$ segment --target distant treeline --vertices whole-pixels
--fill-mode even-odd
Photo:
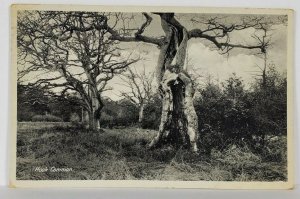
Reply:
[[[224,148],[230,143],[244,144],[250,141],[252,146],[258,146],[263,145],[266,140],[266,136],[273,135],[285,135],[287,126],[287,82],[285,76],[277,72],[274,68],[270,68],[263,81],[260,77],[249,87],[245,89],[242,79],[233,74],[230,78],[222,83],[217,83],[211,80],[197,87],[197,94],[194,102],[199,121],[199,125],[200,143],[207,145],[206,148],[212,148],[216,147],[220,149]],[[76,101],[76,96],[71,95],[63,98],[49,95],[42,88],[36,87],[30,87],[18,84],[18,121],[50,121],[81,122],[83,115],[83,110],[80,105]],[[144,112],[145,117],[142,124],[138,124],[138,108],[129,101],[124,99],[117,101],[113,101],[108,99],[104,100],[105,107],[102,111],[101,118],[101,127],[107,128],[120,127],[125,127],[139,125],[143,128],[154,129],[158,129],[161,115],[161,100],[159,94],[155,94],[151,102],[146,105]]]

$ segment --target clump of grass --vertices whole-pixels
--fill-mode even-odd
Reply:
[[[246,167],[251,167],[256,166],[256,165],[261,163],[261,157],[252,153],[248,147],[238,147],[234,145],[233,145],[223,152],[215,150],[212,150],[212,158],[221,162],[229,166],[239,169]]]
[[[101,179],[104,180],[133,180],[135,179],[131,173],[130,169],[127,164],[126,159],[119,159],[113,158],[109,162],[105,162],[107,163],[101,166],[104,166],[100,169],[105,172],[102,175]]]
[[[276,162],[287,162],[287,141],[286,136],[282,136],[281,138],[277,137],[271,138],[268,142],[268,143],[264,148],[261,154],[263,158],[265,161]]]

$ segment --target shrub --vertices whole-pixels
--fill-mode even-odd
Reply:
[[[276,69],[270,69],[268,73],[266,85],[263,85],[258,79],[249,89],[245,89],[242,80],[234,75],[224,82],[222,86],[213,82],[209,82],[206,86],[199,89],[198,92],[202,95],[195,100],[195,107],[198,117],[200,140],[202,146],[209,155],[212,149],[223,150],[230,144],[234,144],[240,147],[248,146],[252,151],[261,153],[268,150],[267,136],[280,136],[286,134],[286,78],[274,70]],[[268,159],[280,159],[281,153],[278,149],[276,155],[268,155]]]
[[[70,122],[73,124],[78,125],[80,122],[80,118],[77,113],[72,113],[70,117]]]
[[[239,147],[235,145],[231,145],[229,148],[222,152],[216,150],[212,150],[212,158],[221,162],[225,164],[227,167],[237,169],[243,169],[251,167],[251,168],[257,166],[255,165],[261,164],[262,160],[261,157],[251,152],[251,150],[247,147]]]
[[[112,116],[105,112],[104,111],[101,115],[101,117],[100,122],[102,126],[112,128],[115,122],[113,116]]]
[[[144,119],[142,122],[142,128],[153,129],[158,130],[158,128],[160,123],[162,107],[161,99],[159,95],[157,94],[155,94],[151,102],[146,105],[144,112]]]
[[[123,127],[127,126],[132,126],[138,119],[138,109],[130,102],[123,99],[117,102],[109,101],[105,101],[105,105],[101,113],[101,117],[100,121],[102,127],[106,128],[106,127],[110,128],[118,126],[123,126]]]
[[[287,161],[287,141],[286,136],[275,136],[271,138],[267,141],[267,143],[261,152],[261,154],[265,161],[278,162],[282,162],[286,163]]]
[[[63,120],[59,117],[52,115],[37,115],[33,116],[31,120],[34,122],[63,122]]]

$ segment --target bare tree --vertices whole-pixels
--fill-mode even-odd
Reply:
[[[128,66],[137,60],[121,59],[119,49],[115,46],[116,42],[107,38],[108,30],[100,28],[89,28],[89,26],[95,26],[105,24],[108,16],[103,13],[75,12],[43,11],[24,11],[18,15],[18,59],[19,65],[24,67],[19,72],[19,79],[24,78],[29,76],[30,83],[44,88],[60,90],[62,95],[69,91],[77,92],[81,98],[81,104],[88,113],[89,127],[93,129],[100,128],[100,121],[101,111],[104,106],[101,95],[106,88],[107,82],[113,78],[115,74],[119,74]],[[34,73],[39,75],[36,81],[33,80]]]
[[[124,14],[116,13],[108,15],[99,13],[90,13],[89,15],[96,16],[96,20],[87,20],[84,26],[80,27],[73,25],[69,28],[64,28],[61,40],[73,36],[74,31],[81,32],[85,32],[91,30],[102,30],[110,34],[109,39],[114,41],[129,42],[143,42],[155,45],[159,48],[160,53],[156,67],[156,78],[158,82],[162,100],[162,112],[158,135],[153,140],[148,147],[152,148],[161,145],[163,140],[172,141],[178,145],[191,145],[194,152],[198,151],[197,140],[198,142],[198,118],[193,104],[194,86],[191,78],[188,74],[188,69],[185,61],[188,41],[192,39],[199,39],[214,46],[218,50],[222,53],[227,54],[234,49],[244,49],[265,52],[265,46],[258,43],[254,43],[248,44],[240,41],[232,42],[232,34],[236,32],[248,29],[260,29],[260,23],[267,18],[261,15],[242,16],[244,15],[233,16],[231,20],[226,21],[228,15],[224,16],[220,15],[203,15],[189,14],[189,15],[170,13],[141,13],[145,21],[141,21],[141,15]],[[153,19],[153,15],[159,16],[161,23],[161,28],[164,35],[155,37],[153,34],[156,30],[152,31],[152,34],[144,34],[145,30],[149,27]],[[65,18],[66,24],[70,25],[70,20]],[[131,26],[127,25],[131,22],[133,22]],[[192,27],[187,27],[192,23]],[[185,20],[186,16],[190,19]]]
[[[138,121],[141,126],[141,124],[144,118],[144,109],[148,102],[149,103],[153,96],[155,90],[154,83],[154,73],[146,73],[145,66],[142,71],[138,72],[136,68],[130,69],[132,68],[128,68],[128,73],[126,73],[122,74],[121,79],[122,79],[124,83],[122,85],[126,86],[130,91],[128,92],[122,92],[121,95],[127,99],[133,104],[137,106],[139,109],[139,116]]]
[[[194,86],[191,78],[188,74],[185,62],[187,47],[187,43],[190,39],[195,38],[203,39],[212,43],[221,53],[229,53],[232,49],[236,48],[252,50],[265,51],[265,46],[258,43],[251,44],[235,43],[231,43],[231,33],[251,28],[260,29],[259,23],[265,19],[261,16],[245,17],[238,17],[240,20],[230,24],[222,23],[223,16],[199,18],[195,17],[189,20],[198,25],[198,28],[193,28],[189,30],[180,22],[174,13],[152,13],[159,16],[161,20],[161,26],[165,35],[161,37],[150,37],[143,34],[146,28],[151,24],[152,18],[150,14],[142,13],[146,20],[131,36],[119,34],[116,30],[107,26],[107,30],[111,33],[111,39],[127,42],[136,41],[141,41],[157,45],[160,50],[160,54],[158,60],[156,72],[162,99],[163,107],[160,126],[158,134],[150,144],[151,148],[160,145],[165,138],[172,140],[181,145],[186,145],[188,138],[193,151],[198,151],[197,141],[198,137],[198,117],[195,111],[193,103],[194,90]]]
[[[268,51],[272,46],[272,36],[271,31],[272,31],[270,23],[260,23],[260,28],[252,37],[257,40],[257,42],[264,46],[264,50],[260,52],[259,52],[255,55],[263,60],[263,64],[261,66],[256,64],[260,71],[258,71],[258,75],[255,76],[261,76],[261,84],[262,88],[265,88],[267,83],[267,72],[269,64],[268,62],[269,54],[268,56]]]

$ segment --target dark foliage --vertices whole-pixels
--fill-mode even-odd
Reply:
[[[162,109],[162,103],[159,94],[156,94],[152,99],[146,106],[144,111],[145,117],[142,123],[142,128],[153,129],[157,130],[159,126],[160,122],[161,115]]]
[[[32,116],[39,115],[37,120],[41,120],[41,117],[46,117],[47,114],[51,114],[53,116],[60,118],[65,122],[69,122],[72,115],[76,114],[81,116],[82,112],[82,108],[78,103],[78,97],[70,94],[63,97],[58,96],[39,86],[25,85],[18,84],[17,89],[17,94],[18,98],[17,103],[17,117],[18,121],[31,121],[36,120]],[[47,119],[42,121],[47,121]]]
[[[130,103],[129,101],[124,99],[117,102],[109,100],[105,100],[104,103],[105,105],[102,111],[101,116],[100,122],[102,127],[112,128],[113,127],[119,127],[132,126],[136,124],[138,120],[138,108]]]
[[[195,99],[194,105],[198,116],[200,140],[200,145],[204,151],[210,154],[212,149],[223,150],[227,150],[231,145],[248,146],[254,151],[261,152],[268,149],[269,139],[275,136],[282,136],[286,135],[287,121],[287,109],[286,105],[287,101],[287,82],[285,77],[277,72],[274,68],[270,68],[267,73],[265,81],[257,80],[246,90],[243,84],[243,81],[234,74],[227,80],[220,85],[210,82],[203,88],[199,89],[200,97]],[[34,115],[45,115],[45,113],[60,117],[64,121],[81,122],[82,109],[76,102],[76,96],[68,96],[65,98],[57,98],[49,97],[44,90],[39,88],[27,89],[26,86],[18,85],[18,121],[31,121]],[[105,98],[104,103],[105,105],[101,114],[101,127],[106,128],[120,128],[138,125],[138,108],[126,99],[114,101]],[[142,128],[157,130],[159,126],[161,113],[161,98],[157,93],[150,102],[145,106],[144,113],[145,117],[141,125]]]
[[[208,83],[206,87],[200,90],[201,96],[195,102],[195,107],[198,114],[199,121],[200,139],[201,145],[210,153],[211,149],[216,148],[219,150],[227,149],[232,144],[243,146],[248,146],[255,150],[261,151],[265,150],[269,137],[282,135],[286,135],[286,90],[287,88],[286,79],[272,68],[268,71],[266,84],[262,85],[260,80],[257,80],[250,89],[245,89],[242,80],[234,75],[220,86],[213,83]]]
[[[24,85],[18,84],[17,87],[17,97],[18,95],[17,104],[17,117],[18,121],[31,121],[31,118],[35,115],[43,115],[49,112],[49,108],[48,103],[49,105],[49,99],[48,97],[42,89],[38,87],[31,87]]]
[[[121,100],[116,102],[108,100],[105,101],[105,106],[103,109],[101,116],[101,126],[110,128],[115,127],[119,127],[138,126],[138,113],[139,111],[137,106],[133,105],[130,101],[126,99]],[[146,104],[144,111],[145,116],[143,121],[141,127],[145,129],[153,129],[157,130],[159,126],[161,113],[161,99],[159,95],[155,94],[150,102]]]

